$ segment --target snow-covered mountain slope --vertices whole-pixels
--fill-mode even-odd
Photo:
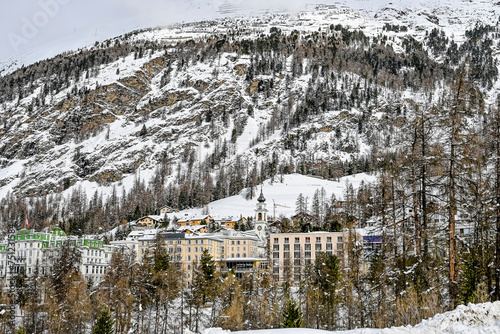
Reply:
[[[268,179],[262,183],[262,186],[255,190],[255,195],[251,199],[249,195],[249,189],[245,188],[240,194],[232,196],[209,203],[205,208],[191,208],[175,213],[168,214],[169,219],[189,217],[202,215],[203,213],[208,214],[215,218],[226,218],[230,217],[237,218],[241,215],[243,217],[253,217],[255,214],[255,205],[261,190],[266,200],[266,204],[269,212],[269,217],[290,217],[296,214],[296,207],[297,197],[301,194],[307,202],[309,207],[313,200],[315,193],[324,190],[324,201],[330,203],[332,197],[338,201],[344,201],[346,191],[349,185],[356,191],[363,182],[366,185],[376,182],[376,177],[363,173],[353,175],[340,178],[338,181],[332,181],[296,174],[278,176],[273,179]]]
[[[342,334],[376,334],[380,333],[389,334],[415,334],[419,333],[434,334],[487,334],[500,333],[500,302],[491,303],[462,305],[452,311],[437,315],[415,326],[397,327],[381,329],[358,329],[347,331],[338,331],[333,333]],[[278,334],[282,333],[293,334],[305,333],[316,334],[332,333],[332,332],[310,329],[296,329],[292,328],[284,329],[262,330],[235,332],[226,331],[219,329],[213,328],[204,330],[204,334],[242,333],[251,334]]]
[[[3,78],[0,132],[0,198],[12,193],[35,196],[70,191],[77,187],[109,194],[113,185],[129,190],[138,175],[147,181],[160,174],[165,184],[178,182],[182,173],[195,171],[198,179],[206,172],[216,179],[224,168],[241,171],[243,180],[249,178],[253,169],[265,174],[298,172],[330,177],[363,170],[362,165],[371,153],[400,145],[405,112],[416,103],[432,103],[447,91],[456,58],[469,49],[453,51],[468,42],[465,32],[479,22],[495,26],[500,14],[500,8],[491,1],[460,2],[442,1],[429,3],[354,1],[329,5],[308,5],[308,10],[297,13],[274,12],[249,18],[237,17],[138,31],[24,68]],[[498,85],[496,73],[483,80],[487,97]],[[496,31],[479,31],[482,38],[496,38]],[[494,60],[498,54],[498,44],[489,47]],[[239,8],[236,2],[224,2],[216,6],[233,6]],[[341,171],[335,171],[342,163],[352,163]],[[429,101],[428,90],[435,92]]]

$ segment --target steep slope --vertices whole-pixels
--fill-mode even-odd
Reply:
[[[81,187],[89,194],[97,189],[107,197],[117,185],[128,192],[137,178],[166,185],[182,184],[186,179],[203,180],[204,185],[221,180],[223,173],[233,175],[223,189],[208,189],[208,198],[178,203],[182,207],[205,204],[212,200],[235,194],[245,186],[255,186],[255,181],[280,173],[296,172],[334,178],[346,174],[368,170],[405,141],[406,116],[419,104],[436,102],[449,91],[457,70],[465,59],[472,60],[469,66],[486,99],[498,87],[497,52],[497,30],[476,23],[496,25],[500,9],[490,2],[443,2],[427,8],[402,2],[388,5],[384,2],[355,2],[352,9],[343,4],[315,7],[297,14],[271,14],[249,18],[223,19],[134,32],[78,51],[64,54],[19,70],[3,78],[1,86],[0,131],[0,199],[9,193],[38,196],[63,192],[67,194]]]

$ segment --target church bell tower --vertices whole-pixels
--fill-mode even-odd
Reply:
[[[255,217],[255,231],[261,242],[267,242],[267,235],[268,231],[267,220],[267,214],[268,210],[266,208],[266,200],[264,196],[261,187],[261,193],[257,200],[258,202],[255,210],[256,214]]]

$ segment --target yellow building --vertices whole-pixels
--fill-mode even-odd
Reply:
[[[148,235],[138,239],[138,249],[137,260],[142,261],[144,257],[152,255],[157,244],[166,250],[171,256],[173,261],[179,264],[186,274],[186,279],[191,279],[191,273],[193,264],[199,261],[204,250],[206,249],[216,263],[219,271],[235,270],[238,277],[247,272],[253,272],[260,268],[262,264],[267,264],[266,258],[263,255],[265,250],[260,247],[258,242],[258,238],[250,232],[246,233],[237,231],[223,231],[225,232],[215,234],[169,233],[161,233],[157,235]]]
[[[178,228],[177,231],[177,232],[182,233],[195,234],[206,233],[207,231],[207,229],[205,225],[193,225],[191,226],[183,226]]]
[[[165,207],[160,208],[160,214],[163,215],[169,213],[179,212],[179,211],[168,206],[163,206]]]
[[[177,223],[179,227],[187,226],[202,225],[207,225],[210,221],[212,219],[211,216],[207,215],[208,216],[197,216],[187,219],[178,220]]]
[[[228,218],[224,218],[217,220],[214,222],[222,228],[230,229],[234,229],[237,223],[238,224],[244,224],[247,220],[246,218],[242,217],[238,219],[236,219],[232,217],[226,217]]]
[[[147,228],[152,228],[156,225],[161,223],[163,221],[162,220],[160,216],[156,216],[150,215],[151,216],[146,216],[141,218],[137,220],[137,226]]]

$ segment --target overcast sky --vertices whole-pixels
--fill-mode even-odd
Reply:
[[[238,0],[24,0],[22,1],[5,1],[2,5],[2,18],[0,22],[0,61],[6,61],[12,58],[24,58],[27,62],[52,56],[63,51],[81,47],[140,28],[151,27],[185,21],[193,21],[221,16],[217,11],[221,3],[251,3],[255,8],[264,6],[296,8],[305,7],[306,0]]]
[[[35,52],[47,53],[47,57],[65,50],[84,46],[97,40],[101,40],[125,33],[137,28],[168,24],[187,19],[189,12],[190,2],[183,0],[143,0],[139,1],[123,0],[25,0],[21,1],[9,1],[2,6],[3,17],[0,21],[0,34],[1,41],[0,60],[5,60],[10,57],[18,57]],[[192,13],[194,18],[201,13]]]
[[[277,8],[288,10],[304,9],[306,4],[317,3],[336,3],[343,2],[355,6],[388,2],[392,0],[198,0],[23,0],[19,1],[11,0],[5,0],[2,4],[2,17],[0,21],[0,63],[14,59],[19,59],[26,64],[55,55],[64,51],[77,49],[130,31],[139,28],[153,27],[178,22],[194,21],[216,17],[220,17],[218,10],[221,4],[231,3],[237,8],[239,3],[246,8],[250,6],[252,10]],[[408,0],[393,0],[394,3]]]

